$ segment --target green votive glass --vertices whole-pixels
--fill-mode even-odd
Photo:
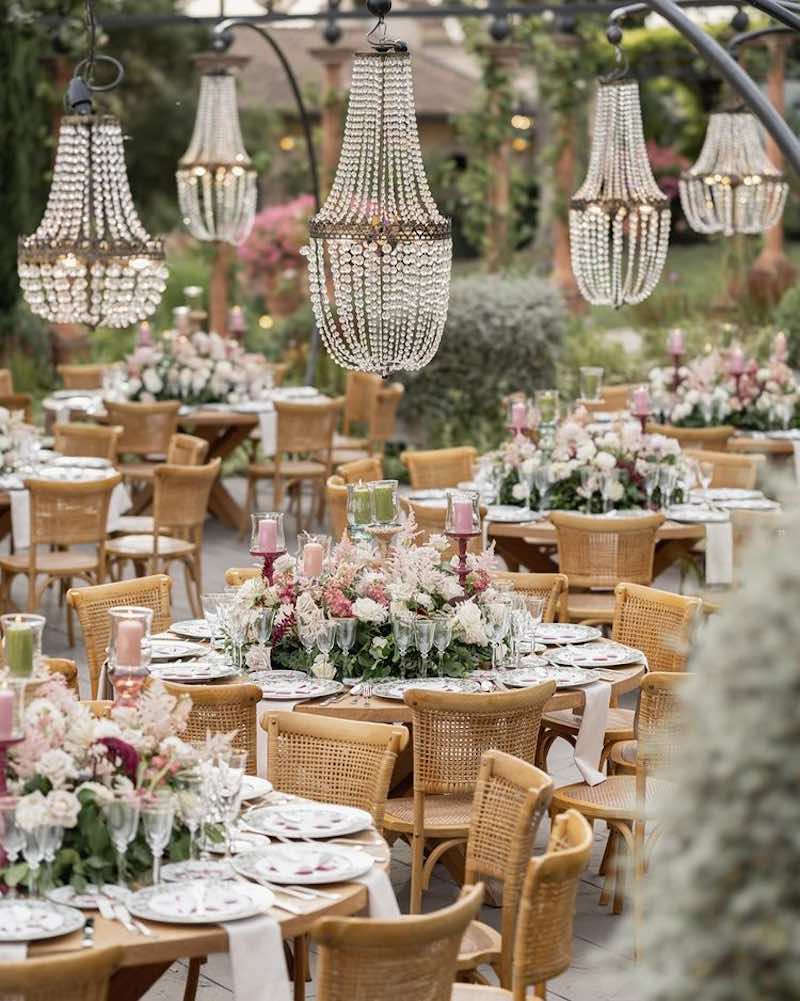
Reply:
[[[382,480],[375,482],[371,485],[373,502],[373,519],[375,523],[387,525],[396,523],[398,519],[397,510],[397,498],[398,480]]]

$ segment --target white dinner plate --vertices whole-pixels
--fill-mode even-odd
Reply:
[[[304,675],[300,678],[291,678],[275,677],[276,672],[259,672],[263,676],[255,683],[260,686],[265,699],[286,701],[319,698],[332,695],[344,690],[344,686],[340,682],[315,678]],[[248,675],[249,680],[253,679],[253,675]]]
[[[409,494],[408,498],[413,501],[423,503],[434,501],[446,501],[447,495],[447,491],[443,489],[433,488],[429,489],[424,489],[416,490]]]
[[[308,838],[315,839],[337,837],[373,828],[373,818],[368,812],[353,807],[322,803],[301,802],[264,806],[248,811],[242,818],[245,825],[266,835],[279,838],[302,839]]]
[[[376,683],[372,688],[372,694],[379,697],[402,701],[404,697],[405,692],[411,689],[457,693],[472,693],[480,690],[479,682],[466,678],[427,678],[423,679],[392,680]]]
[[[112,463],[107,459],[99,457],[89,456],[61,456],[53,460],[56,467],[66,468],[107,469],[111,467]]]
[[[207,655],[208,651],[207,646],[196,643],[168,639],[154,638],[151,641],[151,657],[153,661],[170,661],[191,658],[195,658]]]
[[[243,401],[230,407],[235,412],[249,414],[256,414],[266,412],[270,412],[274,410],[274,403],[270,400],[254,400],[250,401]]]
[[[188,882],[174,883],[167,887],[159,886],[147,887],[132,894],[128,905],[131,913],[137,917],[160,922],[182,924],[208,924],[245,919],[263,913],[274,905],[274,896],[269,889],[259,886],[248,886],[237,881],[224,880],[210,883],[206,880],[193,880]]]
[[[501,676],[504,684],[514,688],[533,687],[548,681],[555,681],[557,688],[571,688],[584,686],[592,683],[600,677],[593,671],[571,666],[548,665],[544,667],[527,667],[504,672]]]
[[[245,775],[242,780],[241,793],[241,799],[244,801],[260,798],[267,795],[273,791],[273,784],[266,779],[257,776]]]
[[[13,899],[15,900],[0,900],[0,942],[21,942],[48,939],[68,934],[82,928],[85,923],[84,915],[77,909],[47,901]]]
[[[583,643],[600,638],[602,634],[600,630],[594,627],[573,623],[541,623],[536,628],[535,636],[537,641],[550,645]]]
[[[518,523],[535,521],[543,518],[544,514],[533,510],[527,507],[521,507],[513,505],[488,505],[486,519],[488,520],[500,523]]]
[[[549,656],[550,662],[557,665],[584,668],[616,667],[642,662],[642,655],[640,651],[624,645],[611,642],[599,642],[599,643],[577,647],[568,646],[551,652]]]
[[[181,882],[193,880],[203,880],[210,881],[230,879],[235,879],[236,875],[230,863],[220,859],[194,859],[164,865],[161,871],[161,877],[166,882]]]
[[[278,669],[274,670],[266,670],[249,672],[247,677],[249,681],[259,684],[263,682],[271,683],[274,678],[276,684],[279,680],[284,681],[305,679],[309,677],[306,672],[297,670],[289,670]]]
[[[89,886],[83,891],[79,891],[70,885],[60,886],[52,889],[45,894],[48,899],[58,904],[84,910],[97,910],[99,906],[98,902],[100,899],[126,902],[130,895],[130,891],[125,887],[115,884],[105,884],[100,888]]]
[[[727,511],[715,510],[699,504],[685,504],[671,506],[664,513],[666,518],[673,521],[690,524],[699,523],[721,523],[730,521],[730,517]]]
[[[800,439],[800,429],[794,428],[795,429],[779,430],[767,432],[766,436],[768,439],[781,440],[796,440]]]
[[[696,500],[700,502],[705,501],[719,502],[750,499],[757,499],[763,497],[763,492],[759,490],[739,488],[711,488],[707,490],[699,489],[691,490],[690,495],[691,499]]]
[[[205,619],[191,619],[178,622],[171,625],[169,631],[173,634],[191,640],[210,640],[211,635],[209,626]]]
[[[273,883],[305,885],[321,884],[350,881],[367,872],[374,865],[374,858],[365,851],[345,846],[324,844],[318,845],[300,842],[296,844],[271,844],[257,851],[242,854],[235,858],[233,864],[238,874],[257,880],[263,880]]]
[[[226,664],[220,661],[202,660],[193,661],[160,662],[150,667],[150,674],[162,680],[183,683],[202,683],[207,681],[224,679],[238,676],[239,672],[233,665]]]
[[[256,834],[237,830],[233,835],[231,841],[231,854],[234,855],[262,848],[268,843],[266,837]],[[214,855],[225,855],[225,840],[218,842],[208,842],[205,846],[205,850]]]
[[[718,503],[727,510],[775,511],[780,510],[780,504],[763,496],[758,498],[722,501]]]

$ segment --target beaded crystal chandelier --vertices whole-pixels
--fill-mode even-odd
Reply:
[[[668,197],[657,186],[649,164],[644,138],[637,83],[626,79],[607,78],[599,83],[589,166],[586,179],[571,200],[569,217],[572,268],[582,296],[592,304],[617,306],[642,302],[650,295],[658,281],[666,258],[671,216]]]
[[[310,222],[308,246],[301,251],[308,257],[311,301],[324,344],[335,361],[344,368],[386,374],[398,370],[416,370],[427,364],[438,350],[447,314],[452,246],[450,224],[439,212],[431,195],[424,170],[415,117],[410,57],[404,43],[386,40],[385,32],[372,51],[356,53],[342,150],[334,182],[325,204]],[[380,19],[370,35],[383,26],[383,16],[390,10],[388,0],[369,0],[368,9]]]
[[[240,126],[236,92],[236,81],[232,68],[246,64],[246,59],[210,53],[202,56],[198,61],[202,73],[199,99],[193,134],[188,148],[180,161],[176,175],[179,201],[184,223],[195,238],[202,241],[223,241],[238,245],[249,235],[255,217],[257,194],[257,176],[243,142]]]
[[[166,287],[163,241],[149,237],[137,214],[128,183],[120,122],[112,115],[95,115],[92,104],[92,92],[114,88],[124,76],[122,66],[111,57],[95,55],[95,20],[92,0],[86,0],[86,18],[89,37],[89,57],[77,66],[66,99],[72,114],[62,117],[50,193],[43,218],[33,235],[19,239],[18,270],[22,292],[32,311],[51,322],[85,324],[90,326],[126,327],[153,314]],[[96,62],[111,63],[118,74],[113,82],[100,87],[91,83]]]
[[[762,232],[779,221],[785,205],[788,192],[788,183],[766,154],[755,117],[747,111],[716,112],[710,116],[704,143],[696,163],[680,176],[679,189],[682,207],[691,228],[702,234],[722,233],[728,237],[736,233],[753,234]]]

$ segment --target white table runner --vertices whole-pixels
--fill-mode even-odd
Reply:
[[[575,754],[575,763],[587,785],[593,786],[606,780],[606,776],[599,768],[603,747],[612,690],[611,683],[604,681],[596,681],[584,687],[585,703],[576,741]]]
[[[223,924],[228,936],[233,982],[233,994],[236,1001],[291,1001],[290,982],[285,959],[282,934],[278,921],[269,914]]]

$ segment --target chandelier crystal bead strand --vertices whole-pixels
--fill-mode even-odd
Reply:
[[[763,145],[756,120],[753,115],[745,111],[713,113],[710,117],[704,143],[697,161],[688,171],[683,172],[679,181],[680,201],[689,224],[694,231],[705,234],[722,233],[726,236],[759,233],[779,222],[787,199],[788,185],[779,169],[769,159]]]
[[[571,200],[569,218],[572,269],[582,296],[592,304],[617,306],[640,303],[650,295],[658,282],[667,254],[671,216],[668,197],[658,187],[651,171],[643,133],[638,84],[624,79],[611,79],[599,83],[589,166],[586,179]]]
[[[410,57],[403,43],[386,43],[375,50],[355,54],[351,89],[341,155],[332,189],[323,207],[310,223],[309,244],[302,251],[308,258],[311,302],[324,344],[336,363],[345,368],[388,375],[391,371],[420,369],[432,359],[440,343],[447,315],[452,247],[450,221],[440,214],[429,191],[420,148],[414,105]]]
[[[231,68],[246,64],[246,59],[208,53],[198,60],[202,73],[199,99],[193,134],[188,148],[180,161],[176,174],[179,203],[184,223],[195,238],[201,241],[223,241],[236,245],[246,239],[253,225],[257,199],[257,176],[243,142],[236,95],[236,80]]]

